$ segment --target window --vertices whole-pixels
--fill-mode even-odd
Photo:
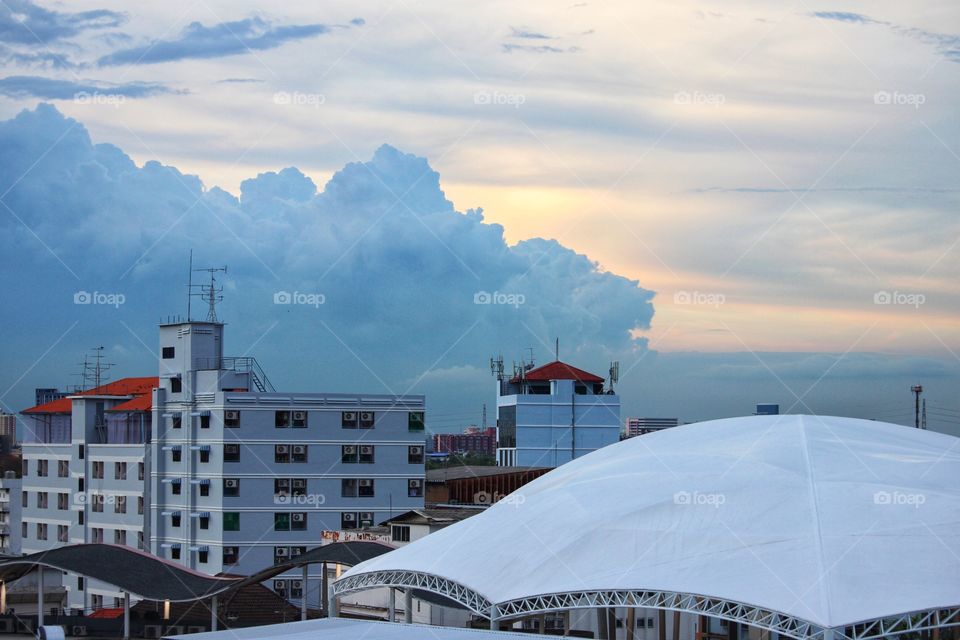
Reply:
[[[274,493],[275,497],[285,497],[290,495],[291,491],[291,479],[287,478],[277,478],[274,480],[275,484]]]
[[[308,445],[292,445],[291,449],[292,451],[291,457],[293,463],[306,463],[308,460]]]
[[[274,513],[274,531],[290,531],[290,514],[285,512]]]
[[[341,413],[341,424],[342,428],[355,429],[358,427],[358,421],[357,412],[350,411],[346,411]]]
[[[29,460],[25,459],[23,460],[22,461],[22,477],[25,477],[29,475]]]
[[[26,522],[22,522],[21,525],[21,536],[24,540],[28,538],[28,525]]]
[[[307,479],[303,478],[291,478],[292,490],[292,496],[305,496],[307,488]]]
[[[423,497],[423,479],[410,479],[408,482],[408,497]]]
[[[118,545],[126,545],[126,531],[118,529],[114,531],[114,543]]]
[[[307,428],[307,421],[308,415],[306,411],[291,411],[291,422],[293,428]]]
[[[94,479],[104,479],[104,461],[93,461],[92,464],[92,474]]]
[[[420,465],[424,464],[424,446],[408,446],[408,463]]]
[[[175,481],[171,483],[171,489],[173,495],[181,495],[181,483],[179,479],[175,479]]]
[[[393,542],[410,542],[410,526],[392,525],[391,528],[391,537]]]
[[[175,378],[170,378],[171,393],[180,393],[182,390],[182,385],[181,378],[177,377],[173,377]]]
[[[240,462],[240,444],[224,444],[224,462]]]
[[[102,513],[105,501],[103,494],[92,494],[90,497],[90,501],[92,505],[92,511],[96,513]]]
[[[85,489],[85,479],[81,477],[82,478],[78,478],[78,492],[80,493],[84,493]]]
[[[275,463],[290,463],[290,445],[275,445]]]
[[[171,513],[171,526],[179,528],[181,525],[181,514],[179,511]]]
[[[37,539],[40,540],[47,540],[47,534],[48,528],[46,523],[36,523]]]
[[[360,527],[369,527],[373,526],[374,522],[374,512],[360,512],[358,515]]]
[[[103,543],[104,539],[104,528],[92,528],[91,533],[91,538],[93,543]]]
[[[77,579],[77,588],[80,592],[84,590],[84,577],[82,576],[78,576]]]
[[[417,431],[422,432],[425,428],[425,421],[424,412],[408,412],[408,431]]]
[[[355,463],[359,462],[359,448],[355,445],[342,445],[341,463]]]
[[[126,480],[127,474],[127,462],[115,462],[114,466],[115,468],[115,479],[120,480]]]
[[[138,496],[137,499],[137,511],[138,515],[143,515],[144,513],[144,497],[142,496]]]
[[[65,525],[58,525],[57,530],[58,542],[64,543],[68,542],[68,527]]]
[[[360,479],[358,482],[358,497],[374,497],[374,479]]]
[[[200,429],[210,429],[210,415],[200,415]]]
[[[171,458],[172,462],[182,462],[182,450],[180,446],[176,446],[171,449]]]
[[[46,477],[48,474],[48,460],[37,460],[37,476],[42,477]]]
[[[209,529],[209,524],[210,518],[209,514],[202,514],[198,517],[199,523],[199,527],[201,530],[205,530]]]
[[[78,524],[82,527],[85,523],[85,517],[84,519],[85,514],[84,511],[79,511],[77,512],[78,516]]]
[[[171,559],[175,560],[179,560],[181,556],[181,550],[178,545],[176,546],[172,546],[170,550],[171,554]]]
[[[28,507],[28,501],[29,493],[25,491],[21,493],[21,502],[23,508]]]
[[[374,445],[360,445],[359,450],[359,463],[374,463]]]
[[[223,556],[222,563],[225,565],[234,565],[238,563],[239,559],[239,547],[235,546],[225,546],[223,549]]]
[[[224,410],[224,426],[228,428],[240,428],[240,410]]]
[[[345,478],[341,480],[341,497],[357,497],[357,479]]]
[[[359,412],[359,429],[373,429],[375,421],[375,416],[374,412]]]
[[[69,461],[65,460],[59,460],[58,463],[58,477],[63,478],[69,477]]]
[[[204,564],[208,562],[209,550],[205,548],[203,548],[198,551],[198,561]]]
[[[341,513],[341,529],[345,530],[357,528],[357,513]]]
[[[48,508],[48,493],[44,492],[37,492],[37,508],[41,508],[44,509]]]
[[[162,347],[162,359],[173,359],[175,356],[175,347],[170,346]]]
[[[171,417],[171,427],[174,429],[178,429],[182,428],[182,415],[175,415]]]
[[[138,480],[143,481],[145,478],[145,466],[144,462],[139,462],[138,465]]]
[[[275,565],[284,563],[288,560],[289,556],[289,547],[274,547],[274,559]]]
[[[210,486],[209,481],[201,482],[199,486],[199,493],[201,497],[206,497],[210,495]]]
[[[240,480],[237,478],[223,478],[223,497],[236,497],[240,495]]]
[[[85,455],[85,445],[81,444],[79,445],[78,446],[78,459],[83,460]]]
[[[275,428],[288,428],[290,425],[290,411],[275,411]]]
[[[144,538],[144,531],[137,531],[137,548],[141,550],[146,550]]]
[[[199,452],[199,459],[200,463],[209,463],[210,459],[210,448],[202,448]]]
[[[223,531],[240,531],[240,512],[223,512]]]
[[[69,494],[65,493],[58,493],[58,510],[69,510]]]
[[[307,530],[307,513],[303,512],[296,512],[291,514],[291,531],[303,531]]]

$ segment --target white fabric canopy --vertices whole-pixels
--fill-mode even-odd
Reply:
[[[559,467],[478,515],[351,569],[341,580],[374,572],[401,570],[437,576],[457,583],[496,604],[536,595],[622,589],[692,593],[769,609],[824,627],[837,627],[907,612],[960,606],[960,438],[896,425],[848,418],[791,415],[746,417],[698,423],[626,440]]]

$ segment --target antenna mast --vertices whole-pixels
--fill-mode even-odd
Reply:
[[[223,286],[217,286],[216,273],[220,272],[227,273],[227,266],[224,267],[191,269],[191,272],[207,272],[210,276],[210,282],[206,285],[197,285],[200,289],[199,293],[192,292],[192,289],[195,285],[190,284],[191,290],[190,296],[198,296],[208,304],[208,313],[206,319],[207,322],[215,323],[219,322],[216,312],[216,303],[223,301]],[[188,321],[190,320],[188,309]],[[192,264],[192,254],[191,256],[191,266]]]
[[[98,387],[109,380],[105,373],[113,366],[113,363],[103,363],[103,352],[106,347],[100,346],[91,349],[94,355],[85,354],[84,361],[80,366],[82,367],[81,373],[77,374],[81,377],[80,391],[84,391]]]
[[[612,361],[610,366],[609,373],[610,387],[610,391],[613,392],[614,388],[614,384],[619,382],[619,375],[620,365],[619,361]]]
[[[193,252],[191,248],[189,256],[188,271],[188,295],[187,322],[191,322],[191,305],[193,293],[192,276],[193,269],[192,266],[192,256]]]

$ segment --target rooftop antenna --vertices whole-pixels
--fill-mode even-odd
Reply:
[[[188,273],[188,297],[187,318],[187,322],[192,322],[191,313],[191,304],[193,295],[192,274],[193,270],[192,265],[192,256],[193,252],[191,248],[189,256]]]
[[[555,343],[555,360],[557,361],[561,360],[559,358],[559,337],[557,337]]]
[[[535,362],[534,353],[533,347],[528,347],[527,349],[530,353],[529,363],[523,363],[523,367],[524,371],[532,370],[535,366]]]
[[[502,381],[504,378],[504,367],[503,356],[501,354],[495,358],[491,356],[490,361],[490,365],[491,373],[497,380]]]
[[[97,388],[109,380],[105,373],[115,364],[103,362],[104,355],[103,354],[105,347],[100,346],[91,349],[94,355],[85,354],[84,361],[80,366],[82,367],[81,373],[77,374],[81,377],[80,391]]]
[[[619,373],[620,365],[619,361],[612,361],[609,370],[610,389],[612,393],[614,388],[614,384],[619,382]]]
[[[227,273],[227,265],[217,268],[205,268],[191,269],[191,273],[195,271],[200,272],[206,272],[210,274],[210,283],[205,285],[196,285],[200,287],[200,293],[191,293],[190,296],[200,296],[208,305],[207,322],[217,323],[216,304],[223,300],[223,289],[222,285],[218,287],[216,277],[217,272]]]
[[[920,385],[914,385],[911,387],[911,391],[915,396],[915,428],[919,429],[921,425],[920,418],[921,418],[920,411],[920,397],[923,391],[923,387]]]

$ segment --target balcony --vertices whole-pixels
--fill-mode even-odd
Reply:
[[[254,357],[224,357],[222,358],[195,358],[193,364],[194,370],[222,370],[249,374],[254,387],[261,393],[270,392],[276,392],[262,368]]]

